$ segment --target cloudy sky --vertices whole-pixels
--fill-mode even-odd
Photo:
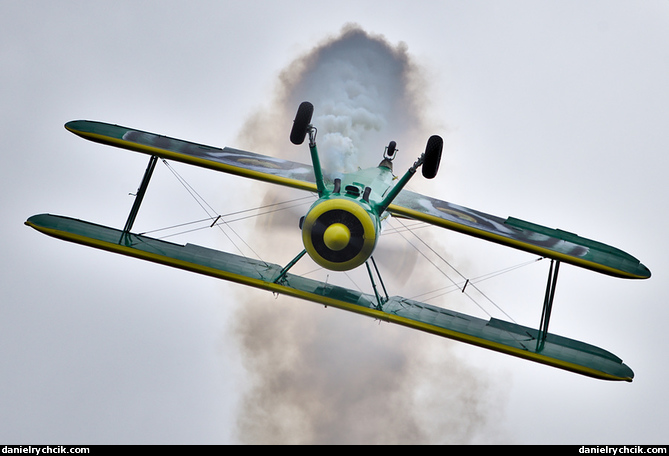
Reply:
[[[0,287],[0,441],[4,443],[251,443],[255,442],[566,443],[665,443],[669,417],[666,387],[665,276],[669,267],[664,246],[669,99],[669,3],[665,1],[459,2],[313,2],[87,1],[54,2],[5,1],[0,26],[3,161],[0,200],[4,226]],[[72,119],[101,120],[217,146],[246,147],[270,135],[275,144],[257,152],[296,158],[281,125],[263,123],[276,108],[277,87],[288,66],[352,23],[408,56],[418,70],[423,125],[446,139],[442,170],[434,183],[416,182],[417,191],[500,216],[514,216],[610,243],[640,258],[654,272],[650,281],[622,281],[566,266],[562,268],[550,330],[613,351],[636,372],[633,384],[603,382],[426,335],[261,292],[248,293],[237,286],[48,238],[22,225],[29,216],[46,211],[115,226],[123,224],[147,161],[144,156],[89,143],[68,133],[62,125]],[[520,324],[538,325],[547,264],[540,262],[480,284],[487,294]],[[531,256],[448,232],[425,231],[466,277],[475,277],[532,260]],[[222,214],[262,205],[268,188],[231,176],[175,165],[178,172]],[[202,211],[161,163],[137,222],[141,230],[201,218]],[[174,242],[213,242],[222,250],[253,249],[274,263],[258,224],[240,222],[229,235],[244,237],[231,246],[221,232],[179,237]],[[325,340],[312,362],[292,364],[282,372],[283,387],[258,366],[267,357],[270,367],[293,347],[295,335],[308,333],[313,341]],[[418,280],[393,281],[393,294],[402,294]],[[409,161],[422,144],[399,144]],[[348,405],[332,406],[332,383]],[[477,315],[480,309],[453,302],[460,310]],[[412,263],[424,275],[439,273]],[[429,303],[448,306],[448,299]]]

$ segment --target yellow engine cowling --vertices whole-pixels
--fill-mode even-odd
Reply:
[[[321,266],[329,270],[340,271],[350,270],[359,266],[369,259],[376,245],[379,228],[378,218],[371,211],[366,209],[357,201],[345,196],[338,196],[317,201],[305,216],[302,226],[302,235],[304,247],[312,259]]]

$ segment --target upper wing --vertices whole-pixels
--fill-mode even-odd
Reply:
[[[405,190],[401,192],[388,209],[390,213],[418,220],[511,247],[540,255],[613,276],[627,278],[649,278],[651,273],[640,261],[627,253],[603,243],[584,238],[562,230],[549,228],[511,217],[505,219]]]
[[[222,149],[181,140],[115,125],[91,121],[79,120],[69,122],[64,126],[70,131],[86,139],[97,142],[203,167],[264,181],[316,192],[316,187],[313,169],[311,166],[226,147]]]
[[[404,189],[387,209],[391,214],[404,216],[522,250],[614,276],[629,278],[650,278],[650,271],[634,257],[616,248],[563,231],[541,226],[510,217],[505,219],[408,191]],[[317,190],[312,166],[235,149],[212,147],[110,124],[81,120],[67,123],[65,127],[70,131],[89,140],[199,166],[300,189],[311,191]]]

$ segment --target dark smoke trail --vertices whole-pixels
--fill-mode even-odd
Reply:
[[[467,443],[481,439],[488,426],[490,399],[487,382],[452,353],[450,341],[314,304],[252,290],[239,294],[241,303],[236,318],[236,330],[250,379],[238,421],[240,440],[245,443],[345,444],[402,443]],[[382,37],[372,36],[351,25],[338,36],[327,41],[290,65],[282,75],[278,94],[272,105],[249,121],[241,137],[242,148],[309,163],[308,149],[290,145],[288,137],[295,110],[301,101],[310,100],[315,106],[314,124],[318,127],[318,140],[324,168],[345,171],[378,164],[388,140],[395,140],[408,151],[396,169],[404,168],[415,159],[428,136],[422,115],[421,75],[409,57],[405,45],[391,46]],[[281,214],[258,226],[254,237],[268,261],[284,264],[302,249],[297,221],[300,214]],[[391,285],[410,282],[414,286],[428,286],[412,267],[384,270],[385,281]],[[370,285],[366,276],[343,276],[320,271],[320,280],[338,280],[353,288],[351,277],[365,292]],[[411,266],[416,260],[392,250],[378,253],[383,262]],[[271,187],[265,201],[290,200],[292,193]],[[303,274],[315,268],[307,258],[299,263]],[[393,294],[403,293],[405,289],[393,290]]]

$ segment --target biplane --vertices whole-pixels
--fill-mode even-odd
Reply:
[[[321,167],[316,141],[317,129],[311,122],[314,110],[312,103],[304,102],[299,106],[290,133],[291,143],[301,146],[308,137],[311,166],[227,147],[217,148],[105,123],[79,120],[66,123],[65,129],[88,140],[149,155],[150,159],[124,227],[118,229],[68,217],[48,214],[31,216],[25,223],[38,231],[57,238],[298,298],[360,314],[584,375],[605,380],[632,381],[634,373],[621,359],[606,350],[548,332],[560,264],[564,263],[620,278],[647,279],[652,274],[639,260],[617,248],[561,230],[550,228],[512,217],[502,218],[409,191],[405,187],[420,167],[424,178],[432,179],[437,174],[443,147],[443,138],[434,135],[428,139],[425,151],[401,177],[393,175],[393,161],[397,153],[396,142],[389,142],[379,166],[350,173],[325,172]],[[540,324],[536,329],[492,317],[486,320],[399,296],[389,296],[373,257],[384,218],[389,216],[413,219],[551,259]],[[171,160],[315,193],[317,198],[299,221],[303,248],[288,264],[280,265],[192,244],[182,245],[135,233],[132,229],[158,159]],[[334,271],[347,271],[365,265],[374,291],[366,293],[291,273],[291,269],[306,254],[322,267]]]

